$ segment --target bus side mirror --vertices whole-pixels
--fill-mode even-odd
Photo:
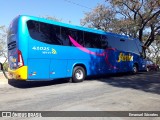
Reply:
[[[145,52],[141,52],[143,53],[140,53],[140,55],[144,60],[146,57],[146,56]]]
[[[146,58],[146,51],[145,51],[147,48],[147,46],[142,46],[142,52],[140,52],[140,56],[144,59]]]
[[[0,70],[3,70],[3,65],[4,64],[0,63]]]

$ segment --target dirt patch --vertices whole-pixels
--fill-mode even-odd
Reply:
[[[1,71],[0,73],[0,84],[8,84],[8,81],[5,77]]]

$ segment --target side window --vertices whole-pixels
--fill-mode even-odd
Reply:
[[[125,45],[127,49],[127,51],[132,52],[138,54],[140,54],[138,47],[135,40],[132,40],[128,39],[127,41],[126,39],[126,44]]]
[[[84,46],[84,35],[83,31],[77,31],[78,40],[77,38],[77,40],[80,45]]]
[[[52,27],[50,25],[45,23],[39,22],[39,32],[40,38],[38,39],[39,41],[47,43],[52,44],[52,38],[50,28]]]
[[[94,48],[100,48],[101,49],[102,48],[101,41],[101,35],[97,34],[93,34],[92,37],[92,44]]]
[[[109,47],[108,44],[108,39],[106,35],[102,35],[101,38],[101,48],[104,49],[108,48]]]
[[[84,32],[84,41],[85,47],[92,48],[93,47],[92,44],[91,40],[92,38],[92,34],[88,32]]]
[[[60,39],[60,27],[53,25],[41,22],[30,20],[27,23],[27,24],[29,31],[30,36],[34,39],[45,43],[52,44],[61,45],[62,43],[62,41]]]
[[[83,36],[83,32],[79,30],[72,29],[68,29],[69,33],[69,35],[73,37],[75,41],[76,40],[80,45],[84,46]]]
[[[84,32],[84,37],[85,47],[92,48],[97,48],[98,45],[96,45],[97,41],[97,36],[95,34],[88,32]],[[96,42],[96,43],[95,44],[95,42]]]
[[[49,29],[50,38],[47,40],[50,40],[52,44],[59,45],[63,45],[63,42],[60,37],[61,36],[60,33],[60,27],[55,25],[50,25],[50,31]],[[46,30],[46,32],[47,32],[47,31]]]
[[[105,36],[103,37],[99,34],[92,33],[88,32],[84,32],[84,39],[85,47],[93,48],[97,48],[104,49],[108,46],[107,40],[106,40]]]
[[[119,38],[120,37],[112,36],[108,36],[108,39],[109,47],[118,49],[119,50],[123,51],[127,51],[128,47],[126,42],[127,40]]]
[[[61,28],[61,33],[60,38],[63,43],[63,45],[67,46],[71,46],[72,45],[69,39],[69,37],[68,28],[62,27]]]
[[[116,40],[116,43],[115,44],[116,44],[116,46],[119,50],[122,50],[122,51],[128,51],[128,47],[130,47],[128,46],[128,40],[123,38],[119,38],[117,37],[115,39]],[[117,43],[117,44],[116,43]]]
[[[72,29],[64,27],[56,26],[58,25],[47,24],[47,23],[30,20],[27,23],[28,28],[30,36],[34,39],[45,43],[57,45],[72,46],[74,46],[73,45],[69,39],[69,35],[81,45],[85,47],[92,48],[97,48],[104,49],[108,48],[110,44],[108,44],[108,40],[107,36],[93,33],[89,32],[85,32],[80,30]]]
[[[107,41],[107,48],[115,48],[114,44],[113,43],[113,38],[110,36],[104,35],[106,36],[101,37],[106,41]]]
[[[29,31],[30,36],[34,39],[39,40],[40,38],[40,30],[39,23],[35,21],[30,20],[27,22],[27,26]]]

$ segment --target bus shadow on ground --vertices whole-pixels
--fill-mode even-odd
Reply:
[[[46,81],[47,80],[41,81],[27,81],[13,80],[8,80],[8,84],[14,87],[19,88],[25,88],[23,89],[27,88],[31,88],[38,87],[48,86],[60,84],[64,84],[69,82],[69,80],[65,79],[56,79],[58,80],[54,80]]]
[[[146,72],[134,75],[130,75],[120,74],[116,75],[103,78],[98,79],[99,81],[104,82],[115,87],[128,88],[136,89],[137,90],[141,90],[146,92],[157,93],[155,94],[160,94],[160,73],[159,71],[157,72]]]
[[[147,72],[139,73],[135,75],[127,74],[128,73],[122,74],[116,74],[101,76],[87,77],[88,80],[87,81],[97,80],[98,81],[105,82],[107,84],[111,85],[115,87],[126,88],[130,88],[138,90],[141,90],[147,92],[158,94],[160,94],[160,73],[159,71],[157,72]],[[69,80],[67,79],[57,79],[59,80],[45,81],[27,81],[9,80],[8,82],[11,86],[24,89],[29,88],[39,87],[55,85],[64,84],[69,82]],[[79,84],[81,84],[80,82]]]

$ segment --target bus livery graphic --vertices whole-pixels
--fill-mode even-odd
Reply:
[[[52,48],[52,54],[57,54],[57,51],[56,50]]]
[[[105,50],[103,53],[99,53],[93,52],[89,50],[86,48],[85,48],[82,46],[77,42],[70,36],[69,37],[70,41],[72,42],[74,46],[75,46],[81,50],[89,54],[95,55],[98,56],[103,56],[104,57],[105,55],[105,60],[106,62],[111,68],[118,69],[116,66],[112,66],[109,62],[108,60],[108,56]],[[107,50],[116,50],[111,48],[110,48]]]
[[[130,55],[125,55],[124,53],[120,53],[119,56],[118,62],[122,62],[120,61],[124,62],[129,61],[133,61],[133,56],[129,54]]]
[[[71,42],[72,42],[74,46],[75,46],[81,50],[89,54],[95,55],[98,56],[105,56],[105,53],[101,53],[101,54],[94,52],[93,52],[82,46],[77,42],[76,43],[76,39],[75,41],[70,35],[69,38]]]

